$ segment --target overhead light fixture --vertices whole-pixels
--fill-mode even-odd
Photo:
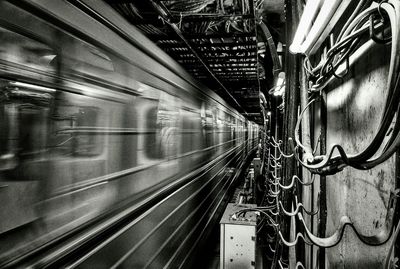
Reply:
[[[289,50],[292,54],[296,54],[300,53],[308,56],[315,54],[325,41],[345,12],[355,1],[347,0],[349,1],[337,0],[308,0],[306,4],[291,45],[289,46]]]
[[[269,91],[269,94],[273,94],[275,96],[282,96],[285,90],[285,74],[284,72],[280,72],[277,78],[275,86]]]
[[[273,95],[276,96],[282,96],[285,91],[285,85],[282,85],[279,89],[275,91]]]

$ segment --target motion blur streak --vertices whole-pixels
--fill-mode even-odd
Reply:
[[[143,267],[186,266],[190,263],[188,256],[207,235],[207,229],[214,225],[227,202],[225,197],[233,185],[247,159],[257,146],[259,127],[246,119],[213,92],[197,83],[174,62],[134,28],[123,36],[115,29],[125,29],[129,23],[115,13],[115,19],[120,25],[103,24],[67,1],[56,0],[18,1],[0,1],[0,242],[0,267],[60,267],[68,265],[95,268],[118,266],[133,268]],[[110,7],[96,0],[96,7],[112,12]]]

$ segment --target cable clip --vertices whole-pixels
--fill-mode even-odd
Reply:
[[[377,14],[371,14],[369,18],[369,34],[371,39],[375,42],[379,44],[385,44],[391,41],[391,37],[385,38],[384,37],[384,30],[382,30],[381,34],[382,38],[379,38],[377,34],[376,32],[375,34],[375,15]],[[380,20],[384,21],[384,18],[381,13],[378,7],[378,12],[379,12],[382,19]],[[380,7],[381,3],[379,6]]]

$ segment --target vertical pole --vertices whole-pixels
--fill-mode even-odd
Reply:
[[[400,188],[400,153],[398,150],[395,155],[395,181],[395,189],[396,189]],[[400,236],[398,236],[395,243],[394,250],[394,256],[398,258],[400,258]],[[400,214],[400,205],[399,201],[397,201],[396,206],[394,218],[394,223],[397,223],[399,226]],[[399,260],[397,263],[400,264]]]
[[[299,100],[299,57],[294,55],[290,54],[287,46],[286,51],[286,64],[285,68],[286,78],[285,109],[283,123],[283,137],[284,145],[283,149],[285,153],[291,151],[290,145],[288,143],[288,138],[293,138],[295,127],[297,121]],[[285,12],[286,18],[286,42],[290,44],[296,30],[299,19],[298,5],[299,1],[295,0],[286,0],[285,3],[286,8]],[[297,164],[295,158],[285,158],[282,162],[282,178],[285,185],[289,185],[294,174],[297,174]],[[291,208],[295,190],[288,190],[281,195],[281,199],[285,208]],[[285,238],[289,238],[291,225],[289,221],[282,219],[283,222],[281,227],[282,233]],[[283,258],[287,261],[289,255],[288,248],[284,247],[282,254]]]
[[[311,131],[310,120],[311,114],[309,109],[304,112],[304,118],[301,125],[301,134],[303,145],[305,146],[306,150],[305,154],[303,154],[303,159],[306,163],[312,156],[311,139]],[[308,91],[308,85],[307,76],[304,68],[300,68],[300,102],[301,112],[307,105],[309,96]],[[303,264],[307,264],[309,268],[313,268],[312,265],[312,259],[313,245],[310,249],[305,246],[303,247],[297,247],[297,260],[303,262]],[[311,208],[313,204],[313,191],[308,185],[301,188],[300,184],[298,196],[306,208]],[[311,225],[312,230],[313,220],[312,216],[305,215],[305,221]],[[301,169],[303,178],[307,177],[309,173],[306,169]],[[311,257],[305,261],[305,257],[306,253],[310,253]],[[300,229],[299,232],[303,232]]]
[[[327,214],[326,188],[326,176],[320,176],[320,211],[319,209],[320,215],[318,229],[318,237],[325,237],[326,230]],[[320,148],[320,154],[325,156],[326,152],[327,128],[327,96],[325,92],[323,92],[321,98],[321,105],[320,109],[321,117],[321,127]],[[318,269],[325,269],[325,248],[319,248],[319,253],[318,262],[319,260]]]

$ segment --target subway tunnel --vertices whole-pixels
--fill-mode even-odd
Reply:
[[[399,66],[400,62],[400,0],[5,0],[0,0],[0,268],[255,268],[309,268],[394,269],[400,266],[399,210],[400,176]]]

